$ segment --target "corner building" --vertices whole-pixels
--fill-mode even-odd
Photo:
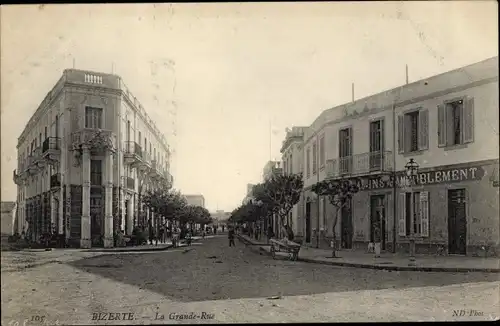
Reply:
[[[146,226],[149,217],[155,223],[162,222],[140,204],[142,192],[155,187],[171,187],[174,179],[170,173],[170,150],[165,138],[159,131],[142,106],[129,90],[119,76],[73,69],[67,69],[42,102],[26,126],[18,140],[18,166],[13,175],[18,191],[19,215],[17,228],[33,240],[38,240],[42,234],[52,230],[65,236],[70,245],[86,248],[93,246],[113,247],[113,231],[121,230],[130,235],[134,226]]]
[[[499,159],[498,118],[498,56],[480,62],[409,84],[324,111],[306,131],[304,137],[304,224],[305,242],[313,246],[328,247],[332,238],[333,220],[332,216],[334,209],[325,198],[319,198],[310,190],[312,185],[326,178],[350,179],[358,183],[361,189],[349,203],[350,209],[341,210],[335,230],[339,248],[350,249],[355,247],[366,249],[367,243],[373,241],[374,226],[378,224],[382,234],[382,250],[408,252],[411,237],[415,239],[417,253],[427,253],[469,255],[498,255],[500,234],[498,172]],[[406,174],[405,166],[411,158],[419,165],[415,182],[410,182]]]

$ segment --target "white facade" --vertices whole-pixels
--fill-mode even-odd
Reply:
[[[144,225],[144,217],[139,217],[138,204],[139,191],[154,186],[172,186],[173,179],[169,171],[170,152],[164,136],[160,133],[139,102],[126,87],[119,76],[72,69],[67,69],[31,118],[18,140],[18,167],[14,172],[14,180],[18,185],[19,221],[23,229],[36,241],[41,233],[50,231],[53,226],[71,242],[77,241],[81,247],[89,247],[97,237],[106,248],[113,245],[113,232],[119,226],[130,234],[134,225]]]

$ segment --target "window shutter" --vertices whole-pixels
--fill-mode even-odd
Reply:
[[[406,236],[406,209],[405,204],[406,206],[406,200],[405,193],[400,193],[399,196],[399,209],[398,213],[399,229],[399,236]]]
[[[427,109],[423,109],[419,111],[419,127],[420,131],[418,136],[419,148],[420,150],[424,150],[428,149],[429,139],[429,112]]]
[[[401,115],[399,116],[398,117],[398,152],[400,153],[404,153],[404,117],[405,116]]]
[[[428,192],[424,191],[423,191],[421,192],[420,193],[420,202],[421,230],[421,236],[424,237],[428,237],[429,235],[429,199]]]
[[[445,147],[446,145],[446,115],[445,106],[441,104],[442,105],[438,105],[438,147]]]
[[[474,138],[474,98],[467,98],[464,100],[463,113],[463,130],[462,128],[463,135],[462,137],[464,144],[473,142]]]

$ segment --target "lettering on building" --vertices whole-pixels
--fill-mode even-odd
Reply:
[[[414,179],[414,184],[419,185],[427,185],[447,183],[467,181],[474,181],[481,180],[485,174],[483,167],[471,167],[469,168],[465,168],[445,169],[419,173]],[[394,177],[392,176],[386,180],[379,176],[375,178],[357,178],[356,181],[360,190],[372,190],[393,188]],[[409,176],[399,172],[396,176],[396,186],[399,188],[409,187],[412,182]]]

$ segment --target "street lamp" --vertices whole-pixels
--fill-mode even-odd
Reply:
[[[407,175],[409,179],[410,187],[411,187],[416,183],[416,179],[418,174],[418,169],[419,167],[412,157],[407,164],[405,166]],[[410,244],[410,259],[409,266],[415,266],[415,249],[414,226],[414,216],[412,216],[410,227],[410,240],[409,238]]]

